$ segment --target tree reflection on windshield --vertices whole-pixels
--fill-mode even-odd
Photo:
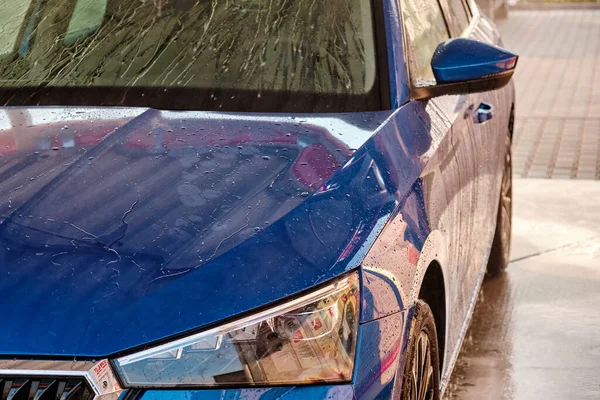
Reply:
[[[0,88],[68,87],[73,88],[97,87],[122,88],[125,95],[128,88],[181,88],[226,89],[229,95],[236,96],[233,90],[254,91],[259,99],[262,92],[297,92],[317,94],[358,95],[370,92],[374,88],[376,76],[373,18],[370,2],[359,0],[331,0],[326,2],[309,0],[4,0],[0,7]]]

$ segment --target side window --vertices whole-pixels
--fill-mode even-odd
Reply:
[[[449,27],[451,31],[453,37],[457,37],[461,35],[469,25],[470,15],[470,10],[467,5],[465,0],[442,0],[442,5],[446,12],[449,18]]]
[[[438,0],[401,0],[401,4],[404,26],[408,44],[412,50],[413,56],[409,63],[411,76],[413,83],[419,83],[419,81],[434,81],[433,72],[430,65],[431,59],[438,45],[442,42],[449,39],[449,34],[441,7]]]

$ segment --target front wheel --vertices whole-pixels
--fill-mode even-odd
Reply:
[[[439,400],[440,396],[439,388],[440,384],[440,371],[437,335],[434,317],[428,305],[422,301],[418,301],[416,305],[414,314],[402,383],[401,400]]]
[[[492,276],[496,275],[505,270],[509,262],[511,240],[512,222],[512,162],[510,141],[509,139],[505,158],[504,169],[498,210],[496,230],[488,263],[487,270],[488,275]]]

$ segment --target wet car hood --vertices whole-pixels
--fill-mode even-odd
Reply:
[[[0,109],[0,306],[4,313],[0,339],[0,355],[33,355],[106,356],[195,329],[312,286],[335,261],[340,243],[347,239],[333,234],[325,240],[333,241],[320,253],[295,242],[294,236],[306,228],[302,207],[373,133],[380,124],[362,116],[262,116],[225,113],[170,112],[142,109],[84,109],[46,108]],[[341,201],[334,219],[347,229],[350,212]],[[376,113],[379,122],[388,114]]]

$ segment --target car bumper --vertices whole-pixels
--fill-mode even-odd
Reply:
[[[252,400],[283,399],[287,400],[298,399],[352,399],[354,395],[354,390],[352,385],[334,385],[330,386],[307,386],[285,387],[261,388],[247,388],[215,390],[150,390],[145,392],[138,400],[220,400],[227,399]]]

